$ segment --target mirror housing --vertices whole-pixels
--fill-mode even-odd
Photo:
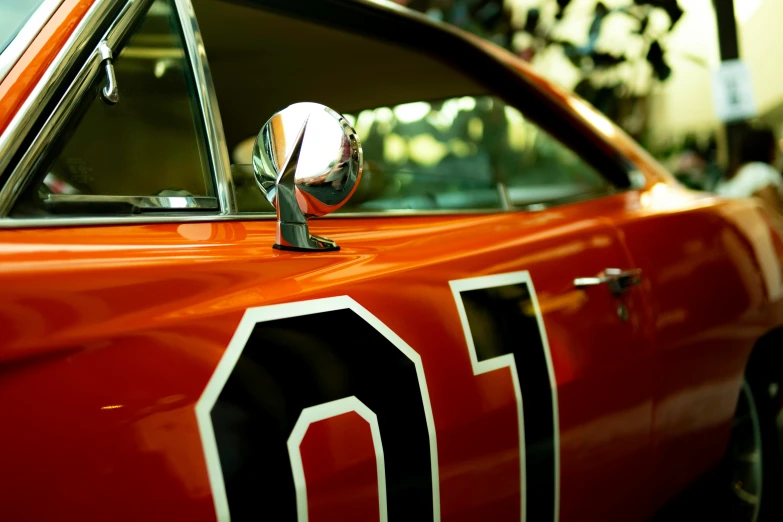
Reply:
[[[340,250],[334,241],[310,234],[307,219],[326,215],[340,208],[354,193],[362,174],[362,149],[355,131],[343,116],[323,105],[308,102],[290,105],[273,116],[264,124],[256,139],[253,151],[253,170],[257,184],[269,202],[275,206],[277,217],[276,249],[311,252]]]

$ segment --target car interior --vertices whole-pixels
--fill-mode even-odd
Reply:
[[[105,74],[98,74],[89,90],[36,169],[34,180],[16,203],[10,215],[18,217],[64,214],[126,213],[132,208],[127,204],[105,201],[84,202],[69,200],[68,196],[214,196],[214,190],[205,135],[183,39],[175,23],[176,14],[168,0],[154,3],[113,63],[120,94],[119,102],[111,106],[101,99],[100,91],[106,82]]]

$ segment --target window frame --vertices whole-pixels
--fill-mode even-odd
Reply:
[[[31,93],[30,98],[41,98],[33,107],[45,104],[52,106],[49,111],[42,110],[36,115],[33,108],[23,106],[17,115],[31,127],[26,139],[22,139],[14,158],[5,167],[6,176],[0,190],[0,227],[59,226],[81,223],[147,221],[147,215],[115,214],[99,214],[82,216],[10,217],[9,214],[31,180],[36,163],[45,156],[49,145],[54,142],[54,137],[65,131],[71,117],[89,94],[91,86],[103,77],[103,65],[98,44],[105,40],[116,57],[155,0],[143,0],[127,3],[112,17],[112,0],[97,0],[47,73],[57,71],[64,62],[76,62],[71,68],[76,73],[64,80],[66,87],[59,98],[55,94],[56,75],[41,80],[51,91]],[[200,211],[196,217],[200,220],[232,213],[235,207],[231,187],[227,153],[210,77],[193,12],[188,0],[173,0],[192,79],[196,89],[197,130],[205,134],[209,182],[214,188],[214,196],[182,197],[178,196],[122,197],[109,194],[86,198],[82,196],[60,198],[76,204],[100,200],[109,204],[126,204],[130,207],[155,211],[155,215],[148,215],[153,220],[176,221],[195,210]],[[91,49],[77,70],[80,61],[72,59],[80,47]],[[10,129],[12,145],[14,134],[20,134],[22,124]],[[0,140],[0,152],[11,149]],[[109,26],[105,31],[100,31],[102,23]]]
[[[543,128],[536,122],[528,120],[524,113],[515,106],[506,102],[506,100],[492,92],[485,92],[480,94],[463,94],[462,97],[470,97],[477,101],[481,98],[488,98],[495,102],[501,102],[507,107],[514,108],[525,121],[525,125],[534,125],[537,130],[545,135],[559,146],[567,150],[605,182],[604,186],[556,197],[525,203],[515,203],[511,193],[520,188],[524,189],[525,185],[510,185],[507,181],[502,179],[498,172],[492,171],[492,181],[499,200],[499,206],[488,208],[443,208],[423,209],[391,208],[383,210],[339,211],[339,215],[343,217],[359,214],[381,213],[385,214],[400,210],[425,213],[429,215],[433,212],[455,212],[459,213],[470,212],[483,213],[503,211],[535,211],[559,205],[593,199],[614,194],[623,190],[617,188],[616,184],[602,174],[598,169],[551,133]],[[418,101],[434,104],[456,99],[456,97],[449,98],[423,99]],[[546,185],[546,188],[557,187],[557,184]],[[365,153],[365,160],[369,159]],[[365,110],[378,110],[370,108]],[[389,106],[394,110],[395,106]]]

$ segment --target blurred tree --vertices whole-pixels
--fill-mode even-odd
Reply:
[[[398,3],[472,32],[514,52],[524,59],[535,63],[537,58],[556,49],[572,64],[576,74],[573,89],[637,138],[641,138],[645,126],[646,98],[655,82],[665,81],[672,73],[667,61],[665,42],[667,36],[683,14],[677,0],[418,0],[394,0]],[[610,26],[612,46],[602,45],[602,39]]]

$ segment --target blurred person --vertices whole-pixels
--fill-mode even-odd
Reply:
[[[698,149],[694,148],[686,148],[680,155],[678,159],[674,174],[677,180],[689,188],[697,190],[705,190],[705,182],[706,159]]]
[[[724,175],[717,163],[717,143],[714,136],[710,136],[705,145],[700,145],[695,136],[688,136],[685,140],[682,151],[677,159],[673,168],[676,179],[689,188],[697,190],[714,191]]]
[[[776,164],[778,150],[776,138],[772,130],[764,128],[750,129],[742,137],[739,148],[738,166],[730,175],[717,186],[716,193],[728,197],[739,198],[755,196],[763,200],[783,215],[783,175],[772,166]]]

